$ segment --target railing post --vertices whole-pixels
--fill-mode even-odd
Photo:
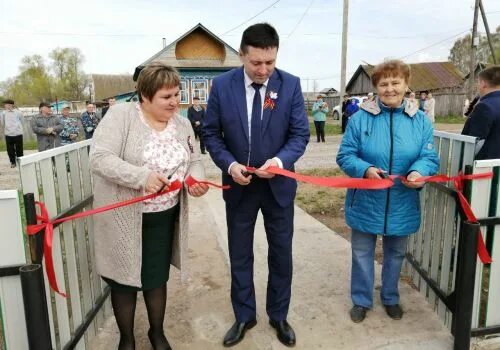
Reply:
[[[28,240],[29,244],[31,261],[34,264],[42,264],[43,256],[43,243],[44,231],[42,231],[36,235],[32,235],[28,236]],[[26,217],[26,221],[28,225],[37,224],[35,202],[33,193],[28,193],[24,195],[24,201]]]
[[[43,231],[38,234],[28,237],[32,265],[21,266],[20,270],[21,284],[22,288],[29,347],[30,350],[45,350],[52,349],[50,325],[48,314],[48,308],[44,282],[42,265],[43,255]],[[35,202],[33,193],[24,194],[24,201],[26,216],[26,221],[28,225],[37,224]]]
[[[456,306],[453,315],[452,332],[454,336],[454,350],[469,350],[470,346],[472,317],[475,283],[475,278],[477,258],[477,250],[479,230],[480,228],[479,223],[474,223],[462,220],[460,232],[458,258],[459,262],[457,272],[455,288],[456,294]]]
[[[29,347],[30,350],[50,350],[52,349],[50,328],[47,305],[43,276],[43,271],[41,265],[37,264],[31,264],[20,268],[20,274],[24,305]]]

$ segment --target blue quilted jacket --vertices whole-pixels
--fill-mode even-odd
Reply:
[[[366,170],[371,166],[383,169],[392,175],[406,175],[412,171],[417,171],[423,176],[436,174],[439,167],[439,160],[434,147],[432,124],[422,111],[418,111],[418,106],[405,99],[400,108],[390,108],[385,106],[378,100],[363,103],[360,110],[352,116],[349,122],[337,156],[337,163],[346,174],[355,178],[362,178]],[[397,180],[395,186],[385,190],[348,190],[345,205],[346,223],[353,229],[368,233],[400,236],[415,233],[420,226],[420,203],[418,190],[407,188]]]

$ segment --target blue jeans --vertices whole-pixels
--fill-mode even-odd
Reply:
[[[368,308],[372,308],[373,304],[374,273],[375,246],[377,238],[377,234],[365,233],[360,231],[352,230],[351,240],[352,246],[351,296],[353,304]],[[403,260],[404,260],[408,236],[383,236],[383,260],[382,277],[381,300],[384,305],[392,305],[399,304],[399,298],[398,283]]]

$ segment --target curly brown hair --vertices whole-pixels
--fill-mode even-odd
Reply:
[[[407,84],[409,84],[411,74],[409,65],[400,60],[390,60],[379,64],[375,66],[371,76],[371,81],[374,87],[376,87],[378,83],[382,78],[393,77],[400,77],[404,79]]]

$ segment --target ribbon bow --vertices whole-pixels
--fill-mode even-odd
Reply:
[[[160,192],[134,198],[121,202],[111,204],[62,218],[51,221],[48,212],[44,203],[38,201],[34,203],[40,208],[40,215],[36,215],[37,220],[41,223],[27,226],[27,235],[35,235],[45,229],[44,245],[45,263],[45,268],[50,287],[61,296],[66,297],[66,294],[59,289],[55,273],[53,259],[53,230],[55,225],[68,221],[78,219],[115,209],[151,199],[182,188],[183,184],[178,179],[170,183],[169,187]],[[210,182],[197,180],[191,176],[185,179],[184,183],[189,187],[195,184],[206,184],[213,187],[224,189],[230,188],[227,186],[223,186]]]

